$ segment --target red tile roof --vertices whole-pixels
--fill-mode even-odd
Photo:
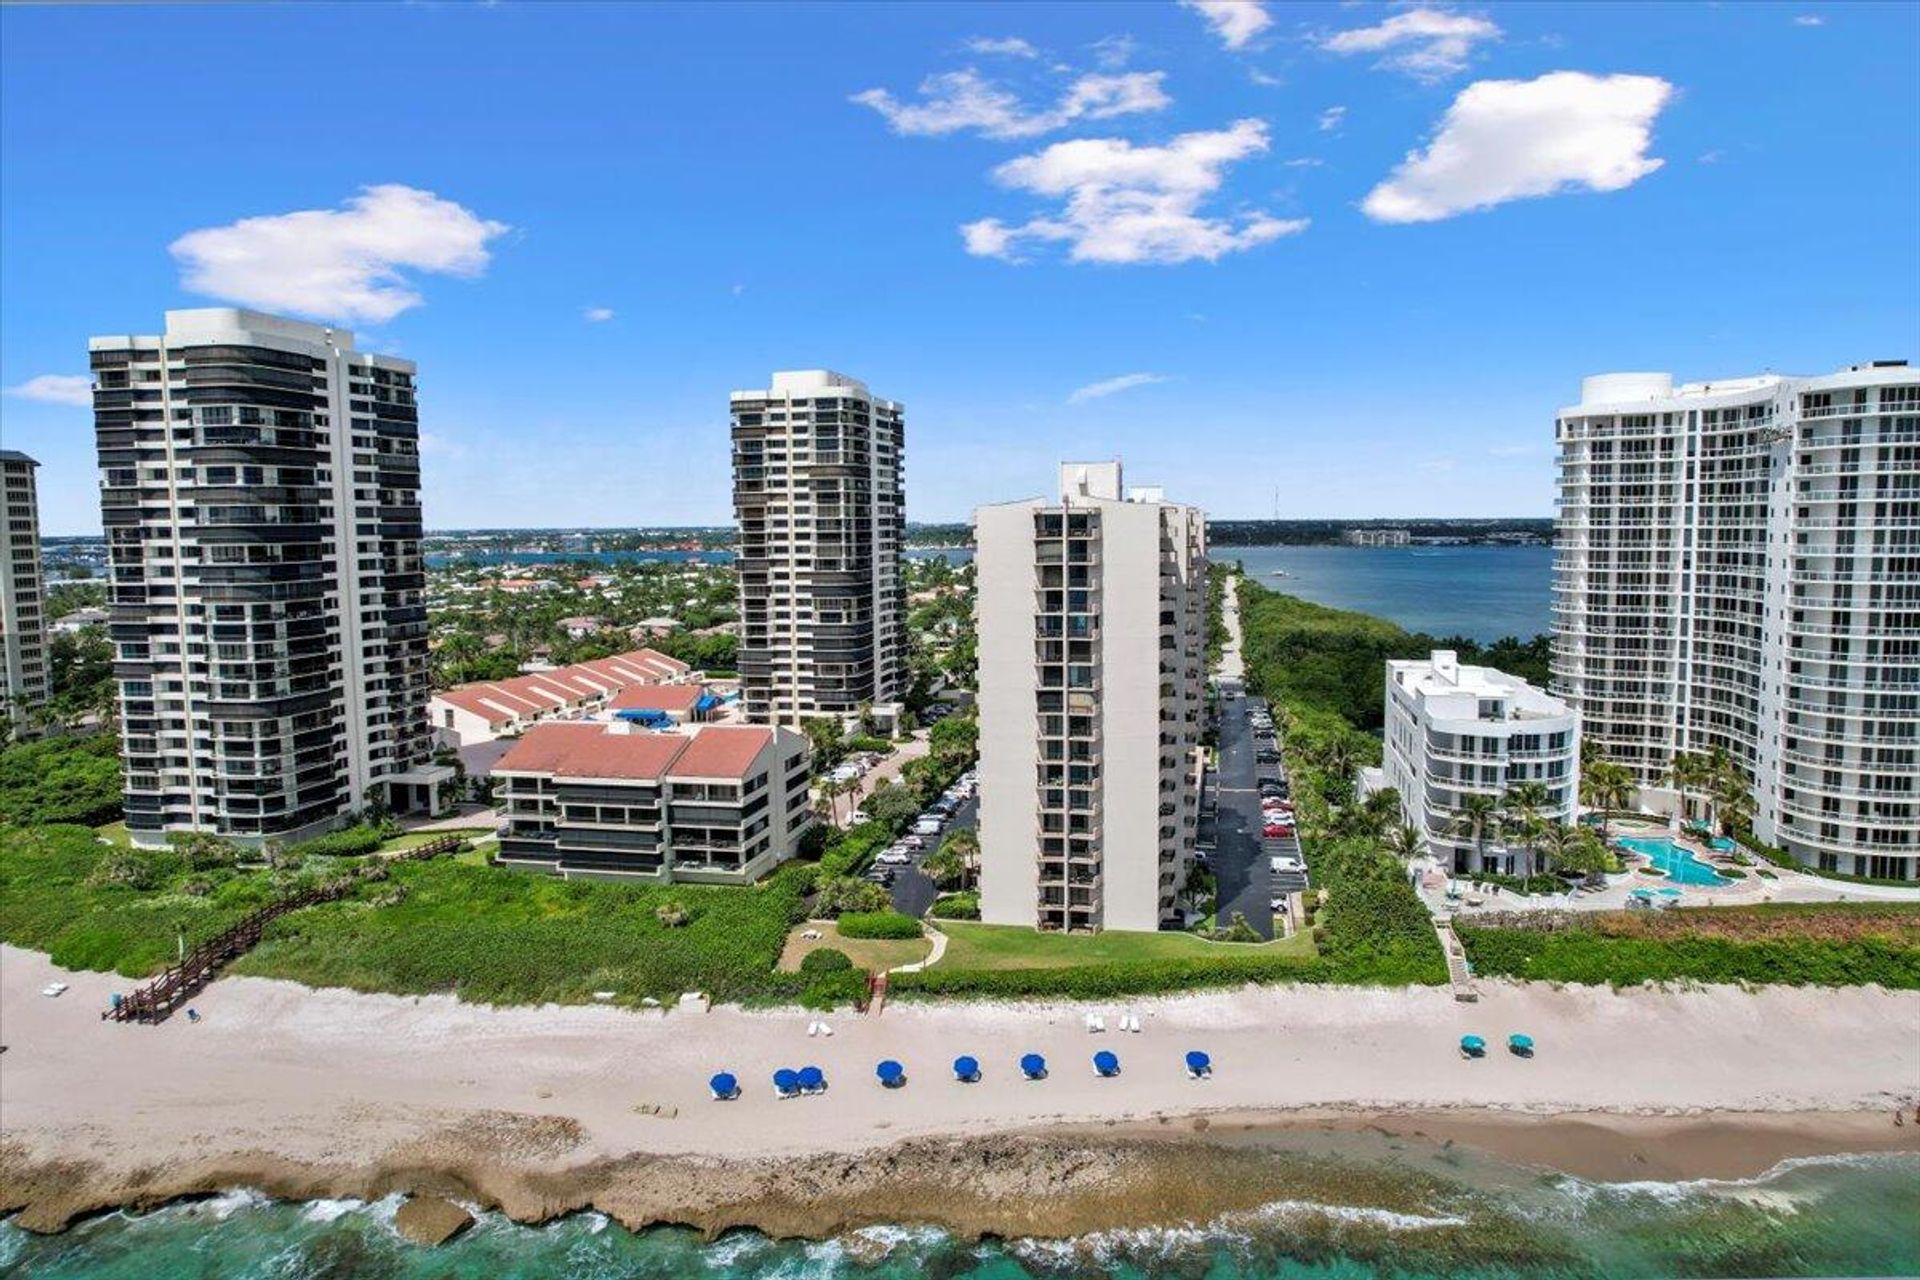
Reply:
[[[486,719],[491,726],[497,727],[513,720],[533,717],[595,701],[636,684],[653,684],[682,678],[691,672],[689,665],[646,647],[607,658],[493,682],[480,682],[457,686],[433,695],[438,699]]]
[[[494,766],[494,772],[526,772],[576,778],[612,778],[634,780],[659,780],[688,742],[681,735],[634,732],[608,732],[602,724],[589,722],[534,725]]]
[[[673,763],[669,773],[673,778],[744,778],[763,749],[774,740],[773,729],[757,726],[708,726],[701,729]]]

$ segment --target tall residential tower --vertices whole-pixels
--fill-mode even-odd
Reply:
[[[770,389],[732,392],[730,400],[740,604],[739,670],[745,714],[755,722],[794,725],[811,716],[849,718],[865,703],[887,713],[906,690],[905,608],[900,563],[904,525],[902,404],[873,396],[858,380],[825,370],[775,372]]]
[[[45,602],[40,553],[35,459],[16,451],[0,451],[0,664],[0,692],[5,698],[0,714],[12,718],[18,732],[24,714],[44,703],[49,693],[45,625]]]
[[[1120,462],[1063,464],[1059,501],[1031,500],[983,507],[975,512],[979,669],[981,890],[983,920],[1053,930],[1153,930],[1178,919],[1177,900],[1188,878],[1198,822],[1201,723],[1205,692],[1205,516],[1196,508],[1165,502],[1157,488],[1123,489]]]
[[[1612,374],[1585,379],[1581,402],[1559,414],[1560,510],[1554,581],[1554,688],[1581,713],[1583,734],[1603,755],[1632,769],[1644,799],[1675,805],[1669,770],[1675,753],[1724,751],[1753,781],[1754,833],[1804,862],[1843,872],[1904,879],[1920,878],[1920,375],[1901,362],[1875,362],[1819,377],[1762,376],[1674,386],[1667,374]]]
[[[411,362],[355,351],[350,333],[238,309],[169,311],[164,335],[95,337],[90,343],[103,514],[111,563],[111,638],[117,650],[128,828],[137,841],[157,844],[173,831],[203,830],[243,839],[301,839],[375,802],[400,811],[429,807],[452,769],[431,764],[415,372]]]

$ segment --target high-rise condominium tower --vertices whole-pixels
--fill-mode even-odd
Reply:
[[[44,702],[48,694],[43,582],[41,574],[35,460],[18,451],[0,451],[0,660],[4,666],[0,691],[6,697],[0,713],[10,717],[17,732],[24,727],[24,714]]]
[[[154,844],[173,831],[204,830],[244,839],[300,839],[371,803],[404,810],[429,806],[452,769],[431,765],[417,411],[412,363],[355,351],[348,332],[234,309],[169,311],[164,335],[96,337],[90,341],[104,521],[111,560],[111,637],[117,649],[128,827],[137,840]]]
[[[1874,363],[1819,377],[1762,376],[1674,387],[1666,374],[1612,374],[1585,379],[1581,403],[1559,414],[1560,512],[1555,569],[1554,688],[1581,712],[1583,734],[1606,757],[1632,768],[1646,799],[1676,803],[1669,771],[1675,752],[1725,752],[1753,781],[1753,832],[1807,863],[1844,872],[1912,879],[1920,876],[1920,375],[1902,363]]]
[[[982,507],[975,512],[979,695],[983,920],[1055,930],[1153,930],[1176,917],[1176,900],[1187,879],[1198,825],[1199,741],[1205,686],[1205,516],[1196,508],[1165,502],[1157,488],[1123,490],[1120,462],[1063,464],[1059,501],[1032,500]]]
[[[739,672],[745,713],[756,722],[793,725],[808,717],[849,717],[865,703],[886,709],[906,688],[904,592],[900,569],[903,528],[903,405],[874,397],[863,383],[842,374],[813,370],[774,373],[770,390],[734,391],[730,398],[740,602]]]

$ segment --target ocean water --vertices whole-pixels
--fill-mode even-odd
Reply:
[[[488,1212],[463,1236],[434,1251],[407,1244],[391,1227],[398,1200],[281,1203],[241,1190],[140,1215],[115,1213],[91,1219],[60,1236],[39,1237],[0,1222],[0,1276],[55,1280],[622,1280],[1145,1280],[1333,1280],[1555,1277],[1619,1280],[1677,1277],[1920,1275],[1920,1156],[1874,1156],[1788,1161],[1760,1178],[1730,1182],[1599,1184],[1508,1167],[1504,1178],[1472,1177],[1449,1189],[1422,1180],[1427,1207],[1285,1202],[1203,1224],[1108,1232],[1066,1240],[965,1241],[928,1228],[877,1227],[827,1241],[777,1241],[746,1231],[709,1241],[686,1229],[629,1231],[593,1212],[527,1228]]]
[[[1250,577],[1262,585],[1324,605],[1367,613],[1434,636],[1463,635],[1486,643],[1511,634],[1524,639],[1551,630],[1551,546],[1492,546],[1373,548],[1334,546],[1219,547],[1210,551],[1216,561],[1241,561]]]

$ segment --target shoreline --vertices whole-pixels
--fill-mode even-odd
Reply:
[[[1194,1220],[1281,1200],[1323,1200],[1383,1169],[1439,1180],[1542,1165],[1600,1182],[1750,1177],[1789,1158],[1891,1150],[1920,1153],[1920,993],[1868,989],[1601,989],[1489,983],[1474,1006],[1432,989],[1258,987],[1098,1004],[893,1003],[881,1016],[832,1015],[832,1038],[808,1038],[806,1011],[642,1012],[592,1006],[489,1008],[442,997],[366,995],[255,978],[222,978],[195,999],[204,1020],[144,1026],[101,1023],[97,1013],[123,978],[56,970],[44,955],[0,946],[7,1052],[0,1056],[0,1209],[30,1231],[54,1231],[85,1214],[249,1186],[281,1199],[374,1199],[405,1191],[475,1202],[529,1223],[592,1207],[631,1227],[662,1223],[812,1237],[903,1221],[944,1227],[961,1236],[1067,1236],[1110,1227]],[[1458,1035],[1526,1029],[1538,1039],[1538,1057],[1460,1060]],[[821,1097],[776,1102],[767,1081],[773,1067],[820,1063],[832,1082]],[[1089,1008],[1142,1015],[1143,1033],[1088,1036],[1081,1017]],[[717,1069],[736,1071],[747,1093],[731,1103],[712,1102],[705,1081]],[[907,1062],[908,1087],[882,1090],[871,1068],[883,1056]],[[958,1085],[946,1067],[958,1051],[979,1055],[987,1079]],[[1026,1050],[1047,1054],[1049,1079],[1021,1082],[1011,1063]],[[1180,1057],[1192,1047],[1213,1055],[1213,1079],[1187,1080]],[[1095,1048],[1119,1053],[1124,1073],[1100,1080],[1088,1062]],[[56,1000],[37,994],[55,976],[72,987]]]
[[[774,1239],[828,1239],[875,1227],[935,1228],[967,1242],[993,1238],[1066,1239],[1106,1231],[1203,1224],[1284,1202],[1412,1215],[1433,1212],[1433,1200],[1472,1191],[1493,1195],[1543,1176],[1640,1185],[1722,1184],[1734,1196],[1793,1162],[1893,1154],[1920,1160],[1920,1125],[1894,1126],[1886,1114],[1716,1112],[1684,1117],[1589,1112],[1537,1116],[1459,1109],[1378,1113],[1349,1110],[1189,1115],[1115,1127],[1079,1125],[979,1138],[911,1139],[852,1160],[839,1156],[713,1159],[635,1155],[570,1165],[510,1159],[478,1135],[451,1130],[365,1166],[310,1164],[259,1151],[235,1152],[115,1173],[79,1160],[33,1157],[18,1142],[0,1142],[0,1214],[29,1233],[52,1234],[113,1211],[144,1212],[243,1190],[283,1202],[378,1201],[397,1194],[436,1197],[532,1227],[579,1213],[600,1213],[635,1232],[662,1226],[691,1228],[709,1238],[747,1229]]]

